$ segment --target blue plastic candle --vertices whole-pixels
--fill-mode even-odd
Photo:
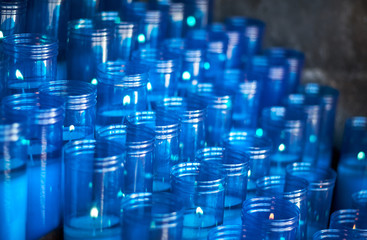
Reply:
[[[131,194],[125,197],[121,205],[122,211],[121,215],[122,223],[122,239],[131,240],[139,239],[143,240],[158,239],[169,239],[182,240],[183,214],[182,202],[173,195],[169,193],[137,193],[135,194]]]
[[[5,64],[4,67],[5,71],[4,82],[8,94],[31,92],[36,92],[41,84],[46,82],[55,80],[56,76],[56,72],[58,48],[58,44],[56,39],[44,35],[29,33],[22,33],[8,36],[4,38],[2,44]]]
[[[24,121],[26,128],[26,139],[30,141],[28,152],[28,169],[27,173],[28,177],[28,194],[27,217],[31,221],[27,221],[27,239],[37,239],[45,235],[59,226],[60,221],[61,191],[61,165],[62,143],[62,127],[64,116],[63,103],[61,99],[54,96],[38,96],[38,94],[29,93],[25,94],[12,95],[3,99],[3,105],[5,116],[12,121]]]
[[[157,48],[162,40],[163,40],[164,34],[164,30],[163,32],[164,27],[163,16],[163,12],[156,10],[148,10],[144,13],[143,13],[141,18],[139,22],[139,29],[137,39],[137,47],[140,48]]]
[[[298,162],[302,160],[305,138],[306,117],[302,111],[297,111],[293,109],[283,107],[273,106],[275,107],[265,108],[262,113],[261,125],[264,135],[272,139],[273,145],[273,153],[271,156],[271,168],[270,173],[274,175],[285,175],[285,168],[289,163]]]
[[[285,239],[290,240],[295,240],[297,235],[297,230],[299,223],[299,208],[289,201],[284,199],[265,197],[259,197],[246,200],[243,204],[242,213],[242,226],[243,230],[242,235],[242,239],[260,240],[262,239],[277,240],[281,240]]]
[[[242,237],[242,226],[240,225],[223,225],[213,228],[208,234],[208,240],[240,240]]]
[[[325,229],[319,231],[314,234],[312,239],[315,240],[337,240],[346,239],[357,240],[361,240],[365,239],[363,236],[363,234],[356,233],[354,232],[352,233],[342,229]]]
[[[363,210],[359,209],[360,210],[354,209],[344,209],[336,211],[331,215],[330,220],[330,228],[346,230],[350,235],[355,235],[359,237],[361,238],[359,239],[366,239],[367,237],[367,212]]]
[[[316,232],[327,227],[328,222],[335,183],[336,177],[336,172],[331,169],[325,169],[314,166],[309,163],[294,163],[287,166],[286,171],[286,179],[303,178],[309,182],[308,195],[308,204],[307,202],[308,209],[307,236],[310,237]]]
[[[64,227],[64,239],[70,240],[85,239],[119,240],[121,234],[120,215],[120,205],[124,192],[123,185],[125,149],[120,145],[111,141],[82,140],[68,143],[65,147],[65,194]]]
[[[291,179],[287,179],[283,176],[279,176],[271,175],[273,176],[268,176],[258,179],[256,183],[257,187],[257,196],[277,197],[285,199],[291,202],[300,209],[300,213],[299,228],[297,232],[297,239],[307,240],[307,217],[308,213],[307,199],[307,195],[309,183],[305,179],[297,178]]]
[[[0,153],[0,231],[0,239],[26,239],[26,225],[27,203],[27,148],[20,124],[0,124],[0,144],[1,148]]]
[[[367,151],[366,141],[367,141],[367,117],[353,117],[346,120],[342,145],[340,161],[337,170],[338,174],[336,188],[336,209],[344,209],[352,207],[352,194],[363,189],[367,188],[367,159],[365,155]]]
[[[167,31],[166,38],[181,38],[183,35],[184,17],[184,4],[182,3],[171,3],[169,7],[169,14],[167,26]]]
[[[114,62],[109,62],[102,64],[98,67],[97,79],[95,79],[95,84],[98,84],[97,89],[97,107],[96,128],[114,124],[124,124],[124,117],[135,111],[143,111],[148,110],[148,96],[147,92],[148,74],[148,69],[143,65],[139,63],[135,63],[119,61]]]
[[[183,227],[183,239],[201,239],[206,237],[210,229],[223,223],[224,204],[225,194],[225,177],[221,171],[215,168],[215,165],[204,162],[198,163],[199,162],[182,163],[175,166],[171,169],[171,178],[172,192],[178,199],[182,200],[185,209]]]
[[[0,37],[2,38],[5,36],[11,35],[12,34],[21,33],[25,32],[26,24],[26,15],[27,1],[25,0],[21,0],[17,1],[1,1],[0,6],[0,33],[1,31]]]
[[[226,50],[227,46],[225,41],[221,39],[211,39],[210,41],[206,43],[206,54],[204,66],[204,81],[218,84],[222,82],[223,80],[223,72],[225,68],[226,62]]]
[[[233,149],[227,149],[220,147],[209,147],[198,150],[196,157],[197,161],[209,163],[218,164],[219,168],[223,170],[226,177],[227,184],[225,194],[224,224],[241,224],[241,210],[243,201],[246,199],[248,177],[249,161],[249,157],[244,153],[237,151]]]
[[[115,49],[113,53],[111,54],[115,54],[114,59],[122,60],[126,61],[130,59],[132,51],[134,50],[136,42],[137,34],[138,27],[136,23],[128,22],[119,22],[121,23],[116,23],[115,28],[115,34],[114,43]]]
[[[202,29],[206,28],[208,24],[209,12],[209,0],[189,0],[185,1],[181,1],[185,3],[185,20],[184,31],[186,34],[189,30],[194,29]]]

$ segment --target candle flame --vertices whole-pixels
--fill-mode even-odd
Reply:
[[[269,216],[269,220],[274,220],[274,213],[271,213]]]
[[[99,213],[98,209],[95,207],[93,207],[90,212],[90,216],[93,218],[97,218]]]
[[[354,223],[353,228],[354,229],[356,229],[356,225]]]
[[[203,209],[202,211],[201,207],[197,207],[196,212],[196,214],[203,215]]]

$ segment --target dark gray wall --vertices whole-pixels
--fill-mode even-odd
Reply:
[[[336,126],[336,146],[340,145],[340,140],[346,118],[355,115],[367,115],[367,0],[216,0],[215,17],[216,21],[222,21],[228,16],[240,15],[262,19],[267,25],[264,47],[275,46],[284,46],[304,51],[306,55],[306,68],[303,78],[303,82],[319,82],[337,88],[341,94],[338,108]]]

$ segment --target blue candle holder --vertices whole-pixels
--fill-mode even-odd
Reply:
[[[28,33],[24,33],[20,34],[10,35],[3,39],[2,45],[4,57],[4,82],[6,91],[8,95],[17,93],[32,92],[36,92],[41,84],[55,80],[56,74],[58,47],[57,40],[43,35]]]
[[[130,59],[132,52],[135,48],[136,43],[138,26],[136,23],[128,22],[120,22],[115,24],[115,31],[114,48],[116,52],[112,53],[115,54],[114,59],[116,59],[126,61]]]
[[[330,211],[331,204],[336,177],[336,172],[331,169],[325,169],[317,167],[308,163],[294,163],[287,166],[286,171],[286,179],[302,178],[307,180],[309,182],[308,195],[308,212],[307,235],[308,237],[313,236],[314,233],[327,227]]]
[[[127,124],[130,124],[138,126],[145,126],[151,129],[155,132],[155,156],[153,164],[153,192],[168,191],[170,188],[170,171],[171,167],[178,163],[180,160],[179,140],[181,128],[179,117],[172,113],[168,112],[159,112],[137,112],[127,117]]]
[[[97,96],[96,87],[92,84],[80,81],[73,81],[61,80],[59,81],[54,81],[40,87],[40,94],[43,94],[51,96],[58,96],[63,98],[65,105],[65,117],[63,127],[63,139],[64,143],[74,140],[89,139],[93,139],[94,137],[95,120],[96,112],[96,98]]]
[[[212,229],[208,234],[208,240],[241,240],[242,234],[241,236],[242,230],[242,226],[238,225],[223,225]]]
[[[182,203],[173,195],[169,193],[137,193],[135,194],[131,194],[124,198],[122,202],[122,239],[130,240],[137,239],[145,240],[156,239],[173,239],[182,240],[183,214]]]
[[[183,239],[201,239],[206,237],[210,229],[223,223],[224,204],[225,194],[225,187],[226,183],[225,176],[211,164],[206,164],[205,161],[200,163],[196,162],[178,164],[171,169],[171,175],[172,193],[184,203],[185,213],[184,211],[183,234]]]
[[[185,0],[187,1],[182,1],[185,5],[184,11],[185,13],[184,28],[184,32],[185,34],[192,29],[204,29],[206,28],[208,24],[209,12],[209,0]]]
[[[309,83],[301,87],[300,91],[305,94],[314,97],[320,97],[322,100],[322,112],[320,134],[319,143],[318,158],[317,163],[319,167],[326,168],[330,167],[332,156],[332,151],[334,132],[334,125],[339,93],[337,90],[328,86],[324,86],[314,83]]]
[[[196,85],[195,93],[190,93],[193,99],[207,106],[207,116],[205,124],[206,136],[206,146],[219,146],[224,138],[229,132],[231,128],[234,97],[234,95],[232,92],[222,89],[216,88],[213,84],[207,83],[204,83]]]
[[[157,48],[160,44],[164,37],[164,24],[166,24],[162,21],[164,20],[163,12],[158,10],[147,10],[146,12],[142,13],[142,15],[139,22],[139,28],[137,40],[137,47],[138,49],[143,48]]]
[[[236,69],[241,68],[242,64],[243,45],[244,37],[239,30],[226,30],[225,33],[228,39],[227,54],[226,69]]]
[[[367,159],[365,155],[367,151],[366,143],[367,139],[367,117],[353,117],[346,120],[344,131],[340,160],[337,171],[338,173],[336,188],[336,194],[335,209],[344,209],[352,207],[352,194],[363,189],[367,188]]]
[[[26,19],[27,1],[25,0],[22,0],[18,1],[2,1],[0,4],[0,27],[1,35],[2,37],[7,36],[13,34],[21,33],[25,32],[26,23]]]
[[[67,60],[67,73],[68,79],[79,79],[88,82],[92,82],[96,77],[97,67],[100,63],[104,63],[112,57],[111,48],[113,40],[113,29],[108,27],[95,28],[91,19],[79,19],[68,22],[68,37]]]
[[[187,162],[194,161],[196,152],[199,149],[203,148],[205,144],[205,129],[206,107],[203,105],[195,103],[185,98],[175,97],[170,98],[165,98],[162,102],[158,102],[155,107],[156,110],[164,109],[175,113],[179,116],[181,124],[180,143],[179,145],[180,149],[180,162]]]
[[[28,168],[27,172],[28,178],[28,191],[27,222],[26,231],[27,239],[37,239],[45,235],[59,226],[61,210],[61,186],[62,126],[64,119],[64,112],[62,99],[54,96],[42,96],[32,93],[26,93],[22,94],[12,95],[3,99],[3,106],[4,116],[11,121],[20,121],[24,122],[26,131],[25,135],[26,139],[30,142],[28,150],[28,160],[27,158]]]
[[[242,225],[243,231],[242,239],[250,239],[259,240],[261,239],[278,240],[284,239],[295,240],[297,235],[297,230],[299,223],[299,208],[287,200],[267,197],[260,198],[254,198],[246,200],[243,204],[242,213]]]
[[[26,239],[26,226],[27,204],[27,150],[28,146],[25,143],[23,134],[24,131],[18,123],[10,124],[2,123],[0,126],[0,202],[0,239]]]
[[[64,236],[65,239],[104,239],[102,240],[120,239],[121,232],[120,217],[120,203],[124,193],[123,185],[125,149],[120,145],[110,141],[83,140],[68,143],[65,147],[65,160],[66,164],[65,171],[65,191]]]
[[[96,82],[98,84],[97,89],[97,113],[96,122],[97,128],[104,126],[115,124],[120,124],[124,123],[124,118],[135,111],[143,111],[148,110],[148,92],[147,88],[148,74],[148,70],[143,64],[119,61],[114,62],[109,62],[102,64],[98,67],[98,76]]]
[[[353,204],[352,202],[353,208],[363,210],[367,210],[367,190],[361,190],[361,191],[354,193],[353,192],[352,198]]]
[[[183,37],[184,17],[184,4],[182,3],[170,3],[169,8],[168,20],[167,27],[167,31],[166,38],[170,39],[171,38],[179,38]]]
[[[305,114],[301,111],[297,111],[294,109],[277,106],[263,109],[262,114],[261,124],[264,135],[272,139],[273,145],[273,153],[271,156],[271,168],[270,173],[274,175],[285,175],[285,168],[288,164],[301,161],[302,159],[305,140],[306,118]]]
[[[308,210],[307,205],[307,194],[309,183],[305,180],[300,178],[298,179],[287,179],[283,176],[269,176],[258,179],[256,182],[257,188],[257,192],[258,196],[279,197],[285,199],[289,201],[299,208],[300,212],[299,227],[297,233],[297,239],[307,239],[307,214]]]
[[[107,140],[116,142],[123,146],[126,146],[126,125],[112,125],[108,126],[102,127],[96,130],[96,137],[94,137],[98,140]]]
[[[250,134],[246,132],[231,132],[223,144],[228,148],[229,147],[235,149],[235,150],[244,152],[249,155],[249,169],[248,173],[247,196],[247,200],[251,197],[255,196],[256,186],[256,180],[264,176],[269,175],[270,167],[270,156],[272,152],[272,143],[270,139],[265,137],[258,137],[253,134]]]
[[[359,240],[363,240],[363,236],[359,234],[355,233],[350,233],[345,230],[339,229],[326,229],[318,231],[314,234],[312,239],[315,240],[333,240],[348,239]]]
[[[204,80],[205,82],[209,82],[217,84],[221,83],[223,80],[223,74],[226,64],[227,59],[226,55],[227,47],[227,43],[221,39],[211,39],[205,43],[206,45],[206,50],[204,68]]]
[[[205,161],[210,164],[210,163],[219,164],[220,169],[224,170],[227,182],[225,194],[224,224],[241,224],[241,210],[243,201],[246,199],[248,177],[249,163],[249,157],[245,153],[237,152],[232,149],[227,149],[220,147],[211,147],[209,148],[205,148],[198,150],[196,156],[196,160],[200,162]]]
[[[356,235],[361,237],[361,239],[366,239],[367,237],[367,212],[363,211],[364,210],[350,209],[345,209],[337,211],[336,211],[331,215],[330,222],[330,228],[338,229],[342,229],[345,230],[352,235]]]

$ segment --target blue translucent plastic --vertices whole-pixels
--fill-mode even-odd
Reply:
[[[70,2],[70,20],[74,20],[84,18],[91,18],[95,16],[100,9],[100,1],[96,0],[69,0]]]
[[[219,146],[224,138],[229,132],[231,128],[233,108],[234,94],[231,92],[223,89],[217,88],[212,84],[208,83],[197,84],[195,91],[190,97],[203,104],[207,106],[207,116],[205,125],[206,135],[206,146]]]
[[[299,223],[299,215],[300,213],[299,208],[287,200],[278,198],[263,197],[247,199],[243,204],[242,213],[242,224],[243,230],[242,239],[260,240],[264,239],[273,240],[295,240],[297,235],[297,230]]]
[[[123,21],[124,20],[136,22],[140,24],[140,21],[143,19],[144,15],[148,8],[147,3],[145,2],[125,0],[122,0],[126,2],[124,4],[123,2],[122,12],[121,16],[123,17]],[[129,2],[126,1],[131,1]]]
[[[71,21],[68,24],[68,38],[67,61],[67,73],[68,79],[74,80],[75,79],[79,79],[83,81],[90,82],[96,77],[97,68],[98,64],[106,62],[112,57],[111,48],[113,40],[113,29],[104,27],[105,28],[95,28],[93,25],[92,20],[88,19],[81,19],[77,20]]]
[[[224,173],[215,168],[219,166],[207,163],[205,161],[200,163],[196,162],[182,163],[175,166],[171,169],[171,177],[172,193],[183,202],[185,210],[184,214],[183,233],[184,239],[202,239],[206,237],[210,229],[223,223],[224,204],[225,196],[225,187],[226,183]]]
[[[26,133],[26,138],[29,142],[28,155],[27,163],[28,187],[27,226],[26,231],[27,239],[37,239],[45,235],[59,226],[61,210],[61,171],[62,139],[62,126],[64,118],[64,113],[62,100],[56,97],[42,96],[32,93],[22,94],[12,95],[3,99],[3,110],[6,118],[12,121],[24,121]]]
[[[249,157],[244,153],[239,152],[232,149],[227,149],[220,147],[212,147],[208,148],[204,148],[197,151],[196,160],[200,162],[206,161],[206,163],[212,164],[219,164],[219,168],[223,170],[226,177],[227,184],[225,194],[224,224],[241,224],[241,210],[243,201],[246,199],[248,177],[249,163]]]
[[[3,39],[2,45],[4,57],[4,84],[7,94],[30,92],[36,92],[41,84],[55,80],[56,74],[58,48],[58,44],[56,39],[43,35],[28,33],[22,33],[8,36]]]
[[[180,65],[180,60],[179,56],[171,52],[154,49],[141,49],[138,51],[133,53],[133,60],[147,65],[149,69],[149,81],[148,85],[149,97],[149,101],[156,101],[161,100],[165,97],[174,96],[177,90],[179,77]]]
[[[183,214],[182,203],[174,195],[167,193],[137,193],[128,195],[122,202],[122,239],[131,240],[137,240],[169,239],[182,240]]]
[[[154,10],[147,10],[147,11],[143,13],[140,20],[139,21],[139,29],[137,39],[137,48],[157,48],[160,44],[164,37],[164,28],[166,23],[163,22],[164,18],[163,17],[163,13],[162,11]]]
[[[227,148],[229,147],[239,151],[246,152],[249,156],[249,169],[248,174],[247,195],[247,199],[255,195],[256,187],[256,180],[264,176],[269,175],[270,167],[270,156],[272,152],[272,141],[268,138],[262,137],[258,137],[253,134],[250,134],[246,132],[231,132],[229,136],[225,140],[224,144]]]
[[[354,209],[360,209],[362,211],[367,211],[367,190],[361,190],[361,191],[353,193],[352,196],[352,205]]]
[[[184,4],[182,3],[171,3],[169,7],[169,13],[167,27],[167,31],[166,38],[179,38],[183,37],[184,17]]]
[[[242,226],[240,225],[223,225],[212,229],[208,234],[208,240],[241,240],[242,238],[242,234],[241,236],[242,230]]]
[[[185,8],[184,31],[186,34],[189,30],[194,29],[202,29],[206,28],[208,24],[209,12],[209,0],[186,0],[184,1],[180,1],[185,3]]]
[[[306,117],[302,111],[297,111],[294,109],[277,106],[263,109],[262,114],[261,125],[264,135],[272,139],[273,145],[273,153],[271,156],[271,168],[270,173],[273,175],[285,175],[285,169],[288,164],[301,161],[304,151],[306,123]]]
[[[137,34],[137,28],[138,28],[137,24],[130,22],[120,22],[115,25],[115,29],[114,50],[113,55],[114,53],[114,59],[124,60],[126,61],[130,59],[132,51],[134,50],[136,42]]]
[[[157,112],[150,112],[136,112],[128,116],[127,119],[128,124],[145,126],[151,129],[155,132],[155,156],[153,164],[153,192],[166,191],[170,189],[170,171],[171,167],[180,162],[180,153],[179,142],[181,127],[180,120],[178,116],[170,112],[159,111]]]
[[[363,235],[355,232],[348,232],[347,230],[337,229],[326,229],[318,231],[314,234],[312,239],[315,240],[339,240],[343,239],[348,240],[363,240],[366,238]]]
[[[51,96],[59,96],[63,98],[65,105],[65,117],[63,127],[63,139],[64,143],[74,140],[79,140],[87,138],[92,140],[94,137],[94,133],[96,113],[96,98],[97,96],[96,87],[92,84],[80,81],[73,81],[61,80],[50,82],[40,87],[40,94],[43,94]]]
[[[325,169],[313,166],[309,163],[294,163],[287,166],[286,173],[286,179],[302,178],[307,180],[309,182],[308,195],[308,205],[308,212],[307,235],[309,237],[313,236],[314,233],[327,227],[330,211],[331,203],[333,196],[333,192],[335,184],[336,176],[336,172],[331,169]]]
[[[318,166],[323,167],[329,167],[331,163],[332,155],[332,150],[334,135],[334,131],[336,111],[338,102],[339,94],[338,90],[335,89],[328,86],[324,86],[314,83],[309,83],[301,87],[300,91],[305,94],[314,97],[320,97],[322,100],[322,119],[320,136],[319,141],[318,161],[317,162]]]
[[[199,149],[203,148],[205,144],[205,130],[206,108],[205,106],[193,102],[188,99],[184,98],[176,97],[166,98],[161,102],[158,102],[154,108],[158,110],[161,109],[172,111],[177,114],[180,118],[181,123],[180,144],[180,162],[194,161],[196,152]]]
[[[200,49],[205,50],[210,39],[209,32],[207,29],[193,29],[189,31],[188,31],[186,35],[186,45],[187,49]]]
[[[367,188],[367,160],[366,156],[367,150],[367,117],[353,117],[348,119],[345,124],[342,146],[340,159],[337,170],[338,174],[336,188],[336,199],[335,201],[336,209],[346,209],[352,207],[352,195],[353,193]]]
[[[27,203],[27,146],[24,140],[23,132],[19,124],[6,124],[2,123],[0,126],[0,202],[0,239],[26,239],[26,225]]]
[[[367,212],[363,210],[351,209],[344,209],[342,210],[336,211],[331,215],[330,220],[330,228],[347,230],[346,231],[351,235],[355,235],[360,237],[360,239],[366,239],[367,237]]]
[[[143,111],[148,110],[148,104],[147,93],[148,69],[143,64],[119,61],[115,62],[109,62],[99,65],[96,82],[98,84],[97,89],[98,100],[97,103],[97,108],[96,127],[105,126],[113,124],[120,124],[124,123],[124,117],[135,111]]]
[[[260,196],[275,197],[279,197],[287,200],[291,202],[299,208],[300,210],[299,228],[297,232],[297,239],[301,239],[305,240],[309,238],[307,238],[307,214],[308,210],[307,201],[307,194],[309,183],[304,179],[299,178],[287,179],[283,176],[269,176],[258,179],[256,183],[257,187],[257,195]]]
[[[239,30],[228,30],[225,32],[228,38],[227,53],[226,69],[227,68],[239,68],[242,66],[242,62],[243,48],[244,37]]]
[[[225,40],[219,39],[213,39],[208,42],[206,42],[206,54],[204,66],[204,76],[205,82],[209,82],[218,84],[222,82],[223,80],[223,74],[226,64],[226,48],[227,48]]]
[[[322,103],[321,99],[317,96],[312,96],[301,94],[289,94],[285,100],[285,104],[287,105],[289,109],[293,109],[296,111],[300,111],[305,113],[306,117],[305,138],[305,142],[302,161],[309,162],[313,164],[317,164],[318,159],[319,141],[321,128],[322,108]]]
[[[299,51],[291,49],[281,48],[270,48],[265,51],[266,55],[270,57],[270,58],[281,59],[285,59],[288,74],[285,80],[285,93],[287,94],[294,93],[297,91],[300,81],[302,73],[305,57],[303,53]]]
[[[65,194],[64,227],[64,239],[70,240],[81,239],[101,239],[105,240],[120,239],[121,232],[120,219],[120,204],[124,194],[123,186],[125,149],[117,143],[110,141],[83,140],[68,143],[65,147]]]
[[[26,15],[27,1],[25,0],[14,1],[10,0],[4,0],[0,2],[0,32],[1,32],[0,36],[2,37],[7,36],[12,34],[21,33],[25,32],[26,24]]]

